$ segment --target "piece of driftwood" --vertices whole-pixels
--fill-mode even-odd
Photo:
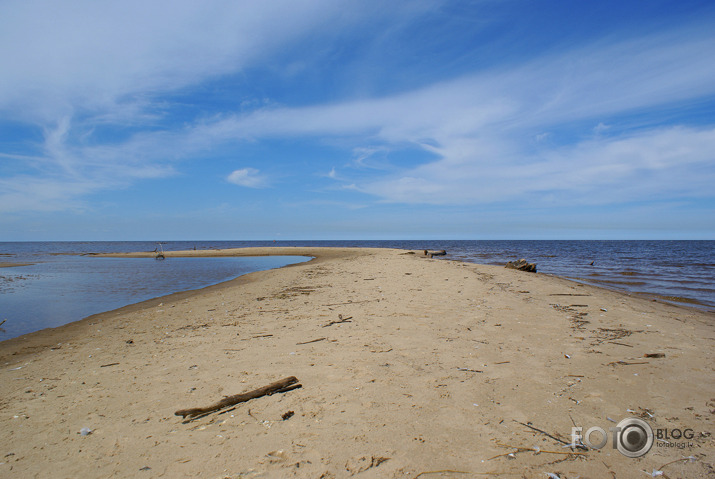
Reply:
[[[529,263],[524,259],[520,259],[517,261],[508,261],[505,267],[508,268],[522,271],[531,272],[537,273],[536,263]]]
[[[263,387],[248,392],[226,397],[222,400],[208,407],[177,410],[174,415],[190,418],[214,412],[236,404],[260,397],[277,393],[281,393],[302,387],[297,378],[293,376],[275,382]]]

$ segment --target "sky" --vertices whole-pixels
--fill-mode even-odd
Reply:
[[[372,0],[172,1],[73,2],[0,0],[0,241],[103,240],[514,239],[715,239],[715,3],[711,1],[420,0],[387,2]]]

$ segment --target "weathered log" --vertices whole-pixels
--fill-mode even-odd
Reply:
[[[523,271],[532,272],[536,272],[536,263],[529,263],[524,259],[520,259],[517,261],[511,261],[507,263],[505,267],[511,269],[515,269]]]
[[[214,412],[236,404],[267,395],[286,392],[298,388],[302,387],[297,378],[292,376],[248,392],[226,397],[222,400],[208,407],[177,410],[174,415],[190,418]]]

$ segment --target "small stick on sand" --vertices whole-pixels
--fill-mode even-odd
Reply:
[[[543,434],[563,444],[568,445],[568,443],[567,442],[552,435],[542,430],[532,426],[528,424],[523,423],[519,421],[513,420],[517,423],[527,427],[533,430]]]
[[[295,344],[297,345],[302,345],[317,342],[322,341],[328,339],[325,337],[321,338],[320,338],[304,342],[301,342]]]
[[[177,410],[174,415],[179,416],[192,418],[214,412],[236,404],[267,395],[285,392],[302,387],[297,378],[292,376],[248,392],[226,397],[222,400],[208,407]]]
[[[329,304],[323,305],[324,307],[342,305],[348,305],[361,303],[377,301],[379,302],[381,300],[377,299],[373,299],[371,300],[351,301],[346,302]]]
[[[342,313],[338,315],[339,320],[335,321],[332,321],[322,326],[323,327],[328,327],[333,325],[342,323],[351,322],[352,316],[345,318],[343,318]]]
[[[470,372],[479,373],[483,373],[483,371],[481,370],[470,369],[466,368],[458,367],[457,369],[460,371]]]
[[[620,365],[636,365],[649,364],[649,362],[630,362],[619,360],[620,361],[616,361],[608,363],[607,365],[611,366]]]
[[[521,452],[533,452],[536,454],[545,453],[549,454],[568,455],[575,455],[579,456],[587,455],[586,453],[569,451],[558,451],[542,450],[539,448],[532,448],[516,446],[509,445],[505,444],[497,443],[499,446],[513,449],[517,450],[514,452],[501,454],[489,458],[486,460],[492,460],[497,458],[502,457]]]

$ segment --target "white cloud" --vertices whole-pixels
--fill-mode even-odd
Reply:
[[[525,158],[517,154],[509,154],[505,146],[504,155],[494,158],[479,144],[461,145],[459,154],[473,159],[456,167],[452,164],[456,153],[445,150],[441,160],[412,169],[402,174],[369,182],[359,186],[359,190],[382,197],[385,201],[411,203],[457,204],[486,203],[519,200],[530,206],[539,206],[589,204],[607,204],[635,201],[660,201],[669,197],[712,197],[712,185],[715,179],[715,129],[693,129],[676,127],[644,132],[622,138],[584,141],[575,145],[544,150]],[[498,150],[500,145],[494,144],[490,148]]]
[[[233,171],[227,178],[227,181],[240,186],[252,188],[263,188],[269,185],[266,177],[260,174],[259,170],[252,168],[244,168]]]
[[[354,140],[358,167],[372,154],[371,145],[380,144],[382,149],[398,149],[411,144],[436,155],[436,161],[355,180],[356,188],[391,202],[450,204],[490,202],[503,200],[540,201],[614,202],[656,198],[659,194],[707,196],[712,194],[707,182],[713,179],[713,129],[657,126],[627,134],[605,126],[614,116],[637,113],[715,94],[715,65],[702,51],[715,50],[715,39],[695,29],[673,44],[673,32],[640,40],[587,47],[513,68],[480,73],[390,97],[302,108],[269,108],[203,125],[193,134],[223,139],[339,136]],[[591,131],[585,126],[581,132],[597,139],[564,144],[554,131],[583,121],[599,125]],[[549,130],[548,142],[542,132]]]

